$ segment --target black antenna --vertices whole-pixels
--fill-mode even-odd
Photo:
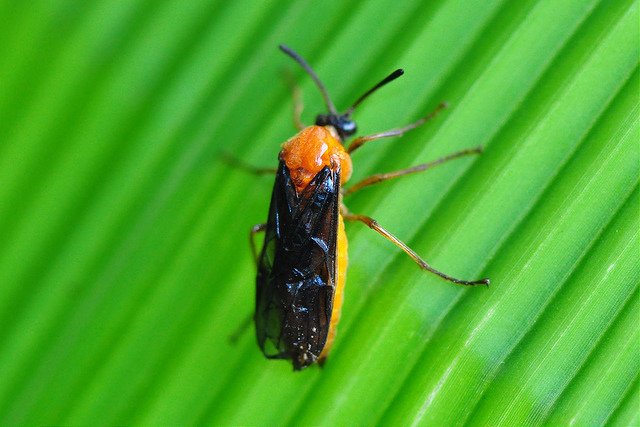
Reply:
[[[302,66],[305,70],[312,78],[316,84],[320,91],[323,97],[330,114],[336,115],[338,114],[333,102],[332,102],[326,89],[314,71],[302,57],[286,45],[281,44],[279,47],[282,51],[291,57]]]
[[[366,92],[356,100],[353,104],[344,114],[345,117],[349,117],[353,112],[357,106],[361,104],[366,98],[378,89],[390,82],[398,78],[404,74],[403,69],[397,69],[373,87]]]

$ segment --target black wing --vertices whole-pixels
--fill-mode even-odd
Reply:
[[[258,265],[255,321],[258,342],[266,357],[292,359],[295,369],[300,369],[314,362],[320,354],[326,342],[333,305],[335,286],[335,261],[340,184],[339,171],[331,171],[329,167],[324,167],[301,193],[297,194],[285,163],[280,161],[272,196],[264,243]]]

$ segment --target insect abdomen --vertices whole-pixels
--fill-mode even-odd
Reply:
[[[344,288],[346,281],[346,272],[348,264],[348,243],[344,227],[342,215],[339,216],[337,235],[336,266],[336,287],[333,302],[333,307],[327,339],[324,347],[319,357],[321,363],[328,355],[332,346],[336,333],[337,326],[341,316],[341,310],[344,294]]]

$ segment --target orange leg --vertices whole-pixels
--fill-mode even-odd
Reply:
[[[434,161],[422,164],[412,167],[392,172],[373,175],[349,187],[344,193],[345,196],[352,194],[365,187],[403,176],[427,170],[451,160],[472,154],[480,154],[482,151],[482,146],[477,146],[479,147],[461,150],[438,159]]]
[[[458,279],[439,271],[432,267],[402,241],[383,228],[373,219],[369,217],[361,215],[357,215],[349,213],[343,213],[344,219],[350,221],[360,221],[383,236],[401,249],[417,263],[420,268],[435,274],[446,280],[456,284],[468,286],[483,285],[489,286],[490,280],[486,278],[470,281]]]
[[[400,136],[407,132],[420,126],[435,117],[442,110],[447,107],[447,103],[443,102],[438,105],[435,110],[430,113],[426,116],[413,123],[401,128],[394,129],[380,133],[356,138],[349,146],[347,150],[349,154],[359,148],[366,143],[378,139],[396,136]]]

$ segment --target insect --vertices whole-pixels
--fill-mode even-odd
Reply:
[[[310,75],[324,98],[328,113],[318,115],[313,126],[303,127],[300,118],[302,107],[294,89],[294,120],[300,132],[283,144],[276,173],[267,222],[253,227],[250,236],[258,267],[256,283],[256,305],[254,317],[258,344],[267,358],[290,359],[295,370],[300,370],[316,362],[322,363],[330,351],[340,317],[347,266],[347,240],[344,228],[344,221],[360,221],[379,233],[404,251],[423,269],[435,274],[448,281],[462,285],[489,285],[489,279],[467,281],[454,278],[433,268],[404,243],[379,225],[374,219],[363,215],[351,214],[343,203],[343,197],[364,187],[401,176],[426,170],[452,159],[481,152],[480,147],[460,151],[432,162],[397,171],[372,176],[344,190],[343,185],[349,180],[352,170],[351,153],[371,141],[400,135],[423,124],[444,108],[443,103],[433,112],[408,126],[354,139],[348,146],[344,145],[346,140],[356,133],[357,127],[351,116],[355,109],[372,93],[404,74],[401,68],[393,72],[358,98],[344,113],[338,113],[325,87],[307,62],[289,47],[280,44],[280,49],[294,60]],[[254,239],[256,233],[265,231],[265,238],[261,251],[257,254]]]

